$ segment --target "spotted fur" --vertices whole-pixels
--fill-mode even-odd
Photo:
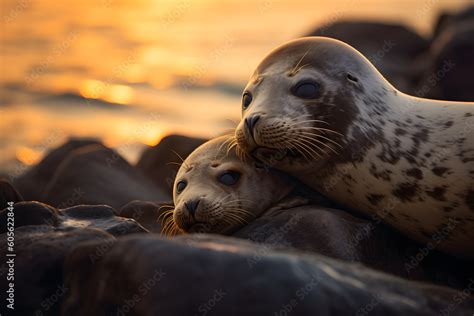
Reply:
[[[259,84],[255,86],[252,79],[245,89],[253,94],[253,102],[242,114],[243,119],[236,131],[237,142],[242,149],[274,167],[292,175],[340,203],[370,215],[376,215],[405,234],[421,242],[429,242],[439,229],[450,220],[456,220],[456,226],[437,248],[457,255],[474,257],[474,118],[474,103],[441,101],[416,98],[396,90],[365,57],[351,47],[339,41],[320,37],[311,37],[290,42],[274,50],[259,65],[254,75],[258,75]],[[291,86],[303,78],[310,77],[321,84],[321,96],[310,101],[297,98],[290,93]],[[295,142],[301,142],[300,134],[306,135],[306,144],[320,155],[310,155],[301,150],[296,154],[292,153]],[[341,146],[337,147],[325,140],[326,146],[310,143],[308,133],[318,133]],[[243,122],[246,118],[257,114],[261,117],[250,136]],[[288,75],[300,60],[305,66],[295,74]],[[302,124],[307,129],[295,130],[292,126],[305,120],[314,121]],[[318,121],[325,121],[325,128],[337,133],[316,130],[322,126]],[[328,146],[334,147],[335,151],[329,150]]]

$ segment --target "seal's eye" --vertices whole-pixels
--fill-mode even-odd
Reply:
[[[176,188],[176,193],[178,194],[180,193],[186,188],[187,184],[185,181],[181,181],[177,183]]]
[[[228,185],[228,186],[236,184],[240,178],[240,173],[235,171],[226,171],[224,172],[218,176],[218,181],[222,183],[223,184]]]
[[[248,108],[248,107],[252,101],[252,94],[250,92],[246,92],[243,94],[242,101],[242,106],[244,110]]]
[[[319,94],[319,84],[315,82],[311,81],[301,81],[294,86],[291,91],[294,95],[300,98],[307,99],[311,99],[317,97]]]

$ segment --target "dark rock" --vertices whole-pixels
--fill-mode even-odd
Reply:
[[[64,144],[48,153],[38,164],[34,166],[22,175],[13,181],[15,186],[26,200],[36,200],[40,201],[43,195],[44,190],[47,184],[53,176],[53,175],[60,164],[72,151],[82,147],[94,144],[101,144],[97,139],[85,139],[71,138]]]
[[[474,80],[472,80],[472,74],[474,71],[474,41],[474,18],[471,22],[462,24],[456,24],[450,27],[446,27],[443,32],[436,37],[431,46],[430,50],[425,59],[430,62],[417,89],[419,95],[428,98],[457,101],[474,101]]]
[[[62,210],[37,202],[21,202],[14,205],[13,210],[15,224],[14,237],[7,235],[7,228],[2,225],[1,246],[2,254],[10,252],[7,248],[9,242],[14,241],[13,248],[15,267],[15,298],[16,306],[15,311],[20,315],[58,315],[61,303],[69,288],[65,287],[63,281],[63,266],[65,256],[83,241],[100,240],[103,247],[117,236],[147,232],[147,230],[131,219],[116,216],[116,212],[110,207],[101,205],[91,206],[82,205]],[[7,288],[6,275],[8,268],[6,260],[0,268],[2,288]],[[88,259],[92,263],[103,254],[104,248],[96,248]],[[0,220],[6,224],[7,210],[0,211]],[[2,290],[2,303],[6,301],[4,297],[6,292]],[[6,307],[3,303],[1,308]]]
[[[404,277],[408,277],[403,264],[408,259],[404,257],[405,249],[409,243],[401,236],[384,225],[371,222],[354,216],[344,211],[326,208],[315,205],[309,205],[287,209],[271,211],[264,214],[241,229],[233,236],[246,239],[256,242],[279,247],[288,247],[316,253],[345,261],[361,262],[371,267]],[[413,271],[416,277],[419,271]]]
[[[308,34],[308,36],[323,36],[338,39],[350,45],[355,48],[371,61],[387,80],[398,89],[406,93],[413,94],[416,82],[419,76],[418,63],[413,62],[415,58],[428,49],[428,41],[415,32],[402,25],[377,22],[349,21],[341,21],[330,24],[321,26]]]
[[[84,228],[85,229],[58,228],[45,225],[39,226],[26,226],[20,227],[15,230],[14,252],[16,256],[14,260],[15,315],[59,315],[62,300],[69,291],[69,288],[64,286],[63,277],[64,270],[63,268],[65,255],[76,248],[81,242],[93,240],[110,241],[114,239],[110,234],[96,229]],[[12,311],[6,309],[6,297],[8,265],[4,259],[1,266],[0,286],[2,290],[0,296],[1,300],[0,311],[10,315]],[[2,257],[8,259],[13,257],[6,257],[7,249],[6,234],[2,234],[0,246]],[[95,253],[100,254],[99,247]]]
[[[280,251],[235,239],[209,235],[182,236],[169,241],[151,235],[120,238],[111,246],[107,244],[109,251],[93,264],[87,258],[100,246],[101,242],[92,242],[75,249],[66,259],[65,278],[66,287],[70,289],[64,302],[62,311],[63,315],[201,315],[333,315],[366,314],[369,310],[372,315],[430,315],[448,310],[458,315],[471,315],[474,310],[474,299],[447,288],[412,282],[375,272],[360,265],[349,264],[317,255]],[[452,303],[455,296],[463,296],[462,300]]]
[[[137,168],[142,171],[144,175],[148,176],[160,189],[168,195],[169,200],[172,196],[172,187],[178,168],[176,164],[180,164],[193,150],[206,141],[205,139],[189,137],[178,135],[171,135],[162,139],[159,144],[156,145],[145,150],[137,164]]]
[[[65,226],[80,227],[93,227],[107,232],[115,236],[119,236],[137,233],[143,233],[148,231],[133,219],[117,216],[116,211],[109,206],[101,205],[97,205],[93,206],[89,205],[81,205],[62,210],[61,209],[62,219],[61,225]]]
[[[48,205],[38,202],[21,202],[14,204],[13,208],[14,218],[14,227],[16,228],[24,226],[33,225],[42,225],[55,226],[59,225],[60,220],[58,210]],[[4,233],[8,231],[6,226],[8,209],[4,209],[4,210],[0,212],[0,220],[2,224],[0,233]]]
[[[139,233],[148,232],[145,228],[132,219],[117,216],[116,211],[109,206],[101,205],[82,205],[60,210],[48,205],[38,202],[20,202],[15,204],[13,208],[14,218],[14,227],[17,228],[24,226],[35,225],[44,225],[61,229],[72,229],[93,228],[118,236],[135,233]],[[7,233],[7,228],[6,226],[8,209],[4,209],[0,214],[0,220],[2,223],[0,233]]]
[[[17,202],[23,201],[23,199],[16,189],[7,181],[0,178],[0,209],[7,207],[7,203],[10,202],[16,203]]]
[[[83,147],[74,151],[64,160],[60,164],[45,189],[42,201],[60,208],[64,208],[81,204],[106,204],[118,208],[133,200],[163,200],[165,195],[149,180],[127,162],[116,152],[100,144]]]
[[[433,39],[435,39],[444,31],[448,28],[457,26],[461,24],[468,23],[474,21],[474,6],[471,5],[455,13],[443,12],[440,13],[434,27],[433,34]]]
[[[409,279],[427,281],[461,289],[467,286],[470,277],[474,279],[474,271],[470,270],[471,263],[431,250],[427,254],[423,253],[423,261],[410,262],[425,247],[403,236],[385,224],[356,217],[347,212],[335,209],[326,208],[316,205],[307,205],[286,209],[270,210],[235,233],[233,237],[242,238],[276,248],[291,248],[314,253],[346,261],[362,263],[371,268]],[[457,269],[451,269],[457,265]]]
[[[124,206],[119,212],[120,216],[128,218],[131,218],[135,220],[151,232],[156,233],[161,233],[163,228],[163,216],[166,211],[173,209],[173,202],[171,201],[167,203],[162,203],[146,201],[132,201]]]

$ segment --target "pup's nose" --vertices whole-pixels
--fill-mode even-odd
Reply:
[[[199,204],[200,200],[201,199],[195,199],[197,200],[192,200],[184,203],[186,208],[190,212],[193,217],[195,213]]]
[[[255,115],[250,117],[249,117],[245,119],[245,123],[248,130],[251,136],[253,137],[254,128],[256,124],[260,118],[260,115]]]

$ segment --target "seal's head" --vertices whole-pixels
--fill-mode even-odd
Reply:
[[[287,195],[292,189],[293,185],[272,171],[261,168],[257,168],[251,159],[243,161],[237,158],[232,142],[233,138],[223,136],[207,142],[200,146],[185,159],[178,172],[174,184],[173,197],[175,207],[166,230],[170,232],[172,226],[186,232],[209,232],[225,234],[231,233],[261,214],[272,205]]]
[[[299,169],[304,170],[307,163],[322,165],[347,145],[349,140],[345,135],[362,110],[359,104],[368,102],[368,98],[380,95],[389,85],[386,81],[365,57],[348,45],[340,41],[322,37],[308,37],[292,41],[273,50],[259,65],[245,88],[242,99],[242,119],[237,128],[235,134],[239,148],[266,163],[286,171]]]

